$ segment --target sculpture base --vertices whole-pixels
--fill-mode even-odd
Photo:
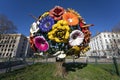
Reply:
[[[55,76],[59,76],[64,78],[67,74],[65,66],[62,65],[65,64],[65,58],[61,59],[60,58],[56,58],[56,64],[55,62],[56,66]]]

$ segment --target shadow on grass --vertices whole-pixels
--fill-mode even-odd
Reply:
[[[73,62],[71,63],[64,63],[63,65],[66,69],[67,72],[71,71],[75,72],[77,69],[81,69],[87,66],[87,63],[81,63],[77,62]]]

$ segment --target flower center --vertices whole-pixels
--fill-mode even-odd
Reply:
[[[67,20],[70,22],[74,21],[70,18]]]
[[[60,39],[64,39],[63,38],[65,35],[65,30],[60,29],[56,32],[56,36]]]
[[[41,44],[41,47],[44,47],[45,45],[46,44]]]
[[[62,10],[58,8],[57,8],[53,11],[58,14],[62,11]]]
[[[45,25],[46,29],[47,28],[51,25],[50,24],[48,21]]]
[[[75,39],[79,36],[79,33],[75,33],[72,38]]]

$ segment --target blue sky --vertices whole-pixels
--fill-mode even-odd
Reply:
[[[8,18],[9,19],[17,26],[18,30],[17,32],[20,33],[25,34],[23,35],[29,36],[30,31],[29,33],[30,26],[35,20],[30,16],[28,15],[31,14],[37,17],[42,14],[46,11],[50,10],[51,9],[55,6],[58,5],[65,8],[65,9],[69,8],[73,8],[75,10],[85,19],[86,23],[91,23],[95,25],[95,26],[90,28],[92,35],[96,35],[94,34],[99,31],[100,32],[107,30],[110,31],[112,27],[119,23],[120,23],[120,0],[0,0],[0,14],[5,14]]]

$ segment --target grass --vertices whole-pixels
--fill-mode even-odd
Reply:
[[[0,74],[0,80],[120,80],[120,77],[116,75],[113,64],[100,64],[94,65],[96,64],[90,64],[76,63],[72,64],[74,63],[68,63],[64,65],[66,67],[67,73],[68,73],[66,77],[64,78],[58,76],[54,76],[56,67],[55,64],[56,63],[36,63],[36,64],[29,66],[26,67],[18,70],[13,71],[9,73]],[[120,64],[119,66],[119,71],[120,69]]]

